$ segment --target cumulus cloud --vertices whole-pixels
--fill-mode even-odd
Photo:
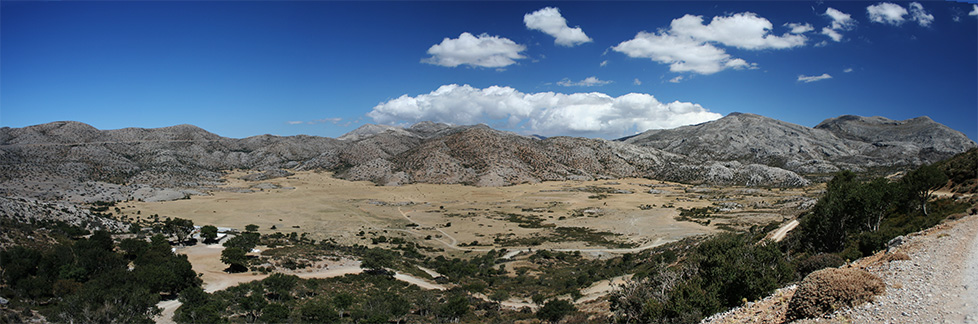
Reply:
[[[559,9],[552,7],[546,7],[531,13],[524,15],[524,23],[528,29],[541,31],[551,36],[555,37],[555,44],[568,47],[571,47],[585,43],[592,42],[592,39],[586,35],[580,27],[576,27],[572,28],[568,26],[565,18],[560,14]]]
[[[822,29],[821,34],[826,35],[834,41],[837,42],[841,42],[843,38],[841,31],[851,30],[855,26],[856,22],[850,15],[836,9],[829,7],[824,14],[832,20],[831,25]]]
[[[666,33],[650,33],[642,31],[638,33],[634,38],[616,45],[612,49],[634,58],[647,58],[663,64],[670,64],[670,72],[693,72],[703,74],[712,74],[730,68],[741,69],[753,66],[742,59],[734,58],[723,50],[705,42],[699,41],[687,36],[677,36]]]
[[[801,34],[809,32],[814,30],[813,26],[811,24],[805,23],[804,24],[800,23],[786,23],[784,26],[791,28],[791,33],[794,34]]]
[[[836,9],[829,7],[824,14],[832,19],[831,29],[838,30],[850,30],[855,26],[856,22],[850,15]]]
[[[834,42],[839,42],[843,39],[843,35],[837,31],[833,29],[826,27],[825,26],[822,30],[822,34],[827,36],[831,38]]]
[[[701,74],[710,74],[731,68],[736,69],[753,68],[754,64],[749,63],[742,59],[733,57],[717,45],[730,46],[748,50],[781,49],[803,46],[808,39],[805,35],[786,33],[781,36],[777,36],[770,33],[773,26],[771,22],[750,12],[714,17],[709,24],[705,24],[702,16],[688,15],[672,20],[669,30],[661,30],[655,33],[641,31],[634,38],[615,45],[612,49],[634,58],[647,58],[660,63],[670,65],[670,72],[693,72]]]
[[[926,12],[921,4],[917,2],[911,2],[910,5],[910,14],[912,20],[918,22],[919,25],[925,27],[929,26],[934,20],[934,16]]]
[[[633,85],[636,85],[637,86],[642,84],[641,80],[640,80],[637,78],[636,77],[633,81]]]
[[[684,76],[678,76],[674,78],[669,80],[670,83],[680,83],[684,78]]]
[[[290,125],[296,125],[304,123],[303,121],[287,121],[286,123]]]
[[[974,4],[973,6],[973,10],[967,15],[971,16],[978,16],[978,4]]]
[[[823,75],[815,76],[811,76],[799,75],[797,81],[802,82],[809,83],[823,80],[830,79],[833,77],[832,76],[826,73],[821,74]]]
[[[408,124],[426,120],[456,124],[490,123],[525,132],[548,136],[561,135],[585,135],[612,138],[652,129],[671,128],[718,119],[721,115],[710,111],[697,104],[677,101],[663,104],[650,94],[631,93],[616,97],[597,92],[567,94],[550,92],[524,93],[509,87],[493,86],[481,89],[465,85],[450,84],[442,86],[430,93],[413,96],[406,95],[378,104],[367,116],[382,124]]]
[[[715,16],[708,25],[703,25],[703,16],[686,15],[671,22],[671,33],[682,36],[688,36],[701,41],[714,41],[729,46],[752,50],[767,49],[779,49],[795,47],[804,45],[807,40],[806,36],[787,33],[781,36],[777,36],[769,33],[773,26],[771,22],[750,12],[746,12],[727,16]]]
[[[867,14],[872,22],[894,25],[901,25],[905,20],[904,16],[908,14],[907,10],[901,6],[893,3],[884,2],[873,5],[867,7]]]
[[[608,60],[606,60],[602,61],[599,65],[599,66],[603,67],[607,66],[608,62]]]
[[[558,85],[567,87],[578,86],[588,87],[595,86],[600,86],[612,83],[614,81],[601,80],[596,77],[592,76],[580,81],[574,82],[567,78],[557,82]]]
[[[849,73],[853,72],[853,69],[851,68],[847,68],[842,71],[845,73]]]
[[[517,59],[526,58],[520,54],[526,47],[506,38],[484,34],[476,36],[464,31],[457,39],[445,38],[440,44],[436,44],[430,47],[427,52],[431,57],[422,60],[423,63],[451,67],[463,65],[491,68],[499,68],[515,64]]]

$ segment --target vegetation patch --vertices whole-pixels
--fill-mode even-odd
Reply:
[[[528,228],[551,228],[557,226],[554,224],[543,224],[544,219],[538,216],[532,215],[528,215],[512,213],[501,213],[497,213],[503,216],[506,221],[510,222],[517,223],[519,227]]]

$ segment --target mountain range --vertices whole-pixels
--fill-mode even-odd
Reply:
[[[808,176],[834,172],[842,169],[861,170],[929,164],[976,147],[975,143],[959,132],[924,117],[900,121],[877,117],[843,116],[827,120],[812,128],[751,114],[735,113],[711,122],[665,130],[653,130],[616,140],[564,137],[543,138],[496,130],[484,125],[462,126],[422,122],[406,128],[367,124],[336,139],[304,135],[292,136],[261,135],[240,139],[222,137],[189,124],[153,129],[129,128],[103,131],[83,123],[67,121],[18,128],[0,127],[0,196],[20,196],[44,199],[86,201],[105,199],[135,199],[140,194],[174,188],[188,192],[221,184],[225,171],[239,169],[270,171],[282,169],[331,171],[338,178],[388,185],[415,183],[456,183],[480,186],[498,186],[545,181],[606,179],[634,177],[707,184],[761,186],[801,186],[809,184]]]

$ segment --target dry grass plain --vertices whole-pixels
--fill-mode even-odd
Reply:
[[[370,244],[373,237],[401,238],[451,253],[505,248],[512,249],[541,248],[591,251],[598,254],[631,250],[623,248],[647,247],[692,236],[720,231],[716,226],[740,228],[777,221],[797,215],[799,205],[811,200],[820,188],[775,189],[697,186],[637,178],[610,180],[549,182],[501,187],[479,187],[455,185],[413,184],[393,187],[377,186],[368,182],[354,182],[333,178],[331,173],[304,171],[289,177],[254,182],[238,179],[248,172],[227,173],[225,185],[190,199],[162,202],[129,202],[124,204],[123,215],[145,219],[152,215],[190,219],[196,224],[242,229],[248,224],[258,225],[261,233],[285,232],[307,233],[308,237],[317,240],[332,239],[341,244]],[[699,223],[675,220],[681,209],[709,207],[724,208]]]

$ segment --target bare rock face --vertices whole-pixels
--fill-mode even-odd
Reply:
[[[788,320],[819,317],[845,307],[853,307],[872,300],[874,296],[882,294],[885,290],[885,285],[881,278],[863,270],[855,268],[827,268],[813,272],[804,278],[788,304]]]
[[[861,155],[878,158],[884,160],[897,160],[909,165],[932,163],[942,160],[975,147],[975,143],[961,133],[936,122],[925,116],[901,121],[897,121],[881,117],[864,117],[848,115],[835,118],[827,119],[814,128],[828,131],[841,138],[855,142],[852,146],[859,149]]]
[[[111,219],[94,215],[87,209],[68,204],[42,202],[34,199],[24,198],[12,198],[0,197],[0,217],[24,223],[30,223],[40,221],[60,221],[91,230],[104,230],[112,232],[123,232],[128,230],[131,225]]]
[[[913,165],[936,162],[975,147],[975,143],[962,134],[925,117],[921,117],[902,121],[895,121],[880,117],[843,116],[824,121],[813,129],[753,114],[733,113],[716,121],[668,130],[653,130],[621,140],[627,143],[645,147],[651,147],[687,156],[703,161],[737,161],[749,164],[760,164],[808,174],[833,172],[843,169],[861,170],[867,167]]]

